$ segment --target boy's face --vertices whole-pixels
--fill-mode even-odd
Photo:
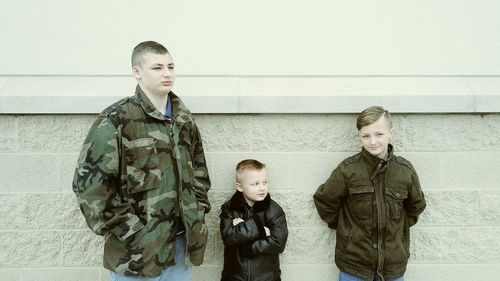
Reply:
[[[236,187],[238,191],[242,192],[246,201],[249,206],[253,206],[255,202],[259,201],[263,201],[266,197],[268,193],[268,185],[267,172],[265,168],[260,170],[256,170],[252,169],[244,170],[239,177],[239,182],[236,183]]]
[[[172,58],[169,54],[162,54],[148,53],[143,56],[143,61],[142,65],[133,67],[133,73],[143,91],[156,96],[166,96],[171,90],[175,80],[175,75],[174,64]]]
[[[382,159],[386,159],[388,154],[388,145],[390,140],[394,133],[394,129],[390,127],[388,123],[383,116],[380,119],[373,123],[369,125],[362,127],[359,131],[359,135],[363,146],[369,153]]]

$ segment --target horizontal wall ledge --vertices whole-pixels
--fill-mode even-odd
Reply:
[[[284,77],[268,76],[177,76],[174,90],[194,113],[356,113],[371,105],[381,105],[396,113],[479,113],[500,112],[500,76],[481,76],[447,77],[422,76],[408,77],[389,76],[359,77],[355,76],[343,77],[317,76]],[[126,76],[0,76],[0,114],[77,114],[98,113],[112,103],[123,97],[133,94],[136,82],[132,77]]]

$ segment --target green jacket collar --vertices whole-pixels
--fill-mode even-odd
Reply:
[[[187,122],[191,121],[191,113],[188,109],[184,104],[180,98],[171,91],[168,95],[169,95],[172,107],[173,118],[178,125],[179,128],[183,126]],[[156,119],[161,120],[168,120],[159,110],[157,110],[154,106],[138,84],[136,87],[135,97],[145,112],[150,116]]]
[[[390,162],[394,157],[393,152],[393,148],[392,144],[389,144],[388,147],[388,156],[386,160],[382,159],[378,158],[380,157],[375,156],[370,153],[364,148],[362,148],[362,150],[361,154],[364,159],[369,163],[370,163],[370,166],[376,166],[380,164],[382,162]]]

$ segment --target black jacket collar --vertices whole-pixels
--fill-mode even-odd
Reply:
[[[255,212],[263,211],[269,208],[270,204],[270,194],[268,193],[264,200],[255,202],[254,206],[252,207],[248,206],[247,202],[246,202],[242,192],[236,191],[234,195],[232,196],[230,205],[232,210],[238,210],[251,209]]]

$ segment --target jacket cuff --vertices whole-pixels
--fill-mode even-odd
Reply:
[[[264,227],[264,222],[262,217],[257,214],[254,214],[252,217],[257,227],[258,232],[259,234],[259,238],[264,238],[266,237],[266,233]]]

